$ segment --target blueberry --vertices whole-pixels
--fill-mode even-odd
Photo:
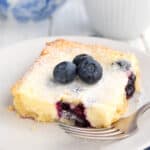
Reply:
[[[128,61],[124,60],[119,60],[114,63],[113,64],[113,65],[117,64],[121,70],[122,69],[124,71],[126,71],[130,69],[131,65]]]
[[[134,83],[136,79],[136,76],[133,74],[135,73],[130,73],[132,74],[128,77],[130,81],[131,79]]]
[[[80,78],[81,79],[85,82],[91,84],[95,83],[99,80],[101,79],[103,71],[102,66],[95,60],[88,58],[86,59],[85,59],[81,62],[77,68],[77,71]]]
[[[128,84],[133,85],[134,84],[136,80],[136,76],[132,73],[131,74],[128,78]]]
[[[133,93],[134,95],[135,89],[135,85],[136,77],[132,72],[131,74],[128,78],[128,82],[125,89],[126,93],[126,97],[128,98],[132,97]]]
[[[55,66],[53,73],[53,74],[55,81],[56,81],[63,84],[68,83],[74,80],[76,76],[76,65],[71,62],[63,61],[65,62],[62,62]]]
[[[70,105],[67,103],[62,103],[62,109],[65,110],[70,110]]]
[[[77,65],[78,66],[83,60],[89,58],[87,59],[92,59],[92,57],[86,54],[79,54],[81,55],[77,55],[73,60],[73,63]]]
[[[84,108],[83,104],[79,104],[77,105],[73,108],[70,107],[70,104],[65,102],[60,101],[56,103],[57,113],[58,111],[58,115],[61,119],[61,117],[74,122],[75,126],[82,127],[91,127],[91,126],[87,119],[86,120],[86,116],[84,112],[85,112],[85,106]]]
[[[79,117],[79,119],[76,119],[75,122],[75,126],[79,127],[90,128],[92,127],[89,122],[90,121],[85,120],[87,119],[82,119],[82,121]]]
[[[84,118],[85,120],[85,116],[84,111],[85,109],[83,105],[82,104],[78,104],[74,109],[73,111],[76,115],[77,116],[81,118]]]
[[[128,98],[132,97],[133,93],[134,95],[135,90],[135,86],[133,85],[128,84],[125,89],[126,91],[126,97]]]

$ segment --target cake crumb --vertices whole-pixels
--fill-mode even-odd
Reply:
[[[15,111],[15,109],[13,105],[9,105],[8,107],[8,111],[13,112],[11,111]]]

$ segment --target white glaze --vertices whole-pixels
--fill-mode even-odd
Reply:
[[[51,103],[55,103],[55,102],[60,100],[64,95],[67,95],[67,99],[73,99],[73,101],[76,101],[76,99],[80,100],[86,107],[88,107],[94,104],[101,103],[116,103],[120,95],[124,94],[125,90],[124,90],[128,80],[126,73],[116,68],[110,66],[106,66],[102,64],[103,70],[103,75],[101,79],[96,84],[90,85],[87,84],[82,81],[78,78],[73,81],[72,83],[68,84],[60,84],[53,81],[53,69],[55,65],[62,61],[67,60],[71,60],[73,59],[65,55],[63,57],[63,53],[62,53],[60,58],[64,58],[63,59],[55,60],[51,61],[51,64],[47,63],[47,59],[43,59],[43,61],[40,61],[39,64],[34,66],[34,71],[32,71],[25,77],[28,81],[24,83],[20,90],[25,91],[32,94],[32,97],[36,97],[41,100],[47,101]],[[42,65],[42,67],[38,68]]]

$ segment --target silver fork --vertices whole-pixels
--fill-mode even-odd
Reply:
[[[150,108],[150,102],[148,103],[147,103],[137,110],[136,112],[129,116],[124,118],[122,118],[118,121],[112,124],[112,126],[108,128],[95,129],[93,128],[82,128],[69,125],[65,124],[66,123],[59,122],[59,126],[63,129],[65,130],[65,132],[73,136],[75,136],[81,138],[87,139],[100,140],[117,140],[125,138],[130,136],[136,132],[138,128],[137,123],[138,119],[144,112]]]

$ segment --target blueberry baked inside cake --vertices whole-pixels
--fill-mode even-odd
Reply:
[[[44,122],[61,121],[81,127],[95,127],[93,128],[109,127],[114,122],[118,120],[125,113],[128,108],[128,99],[132,97],[134,93],[140,91],[139,80],[139,69],[138,62],[134,54],[114,50],[96,45],[87,45],[61,39],[47,43],[40,56],[22,78],[12,87],[13,103],[16,111],[23,117],[27,117],[32,118],[38,121]]]

